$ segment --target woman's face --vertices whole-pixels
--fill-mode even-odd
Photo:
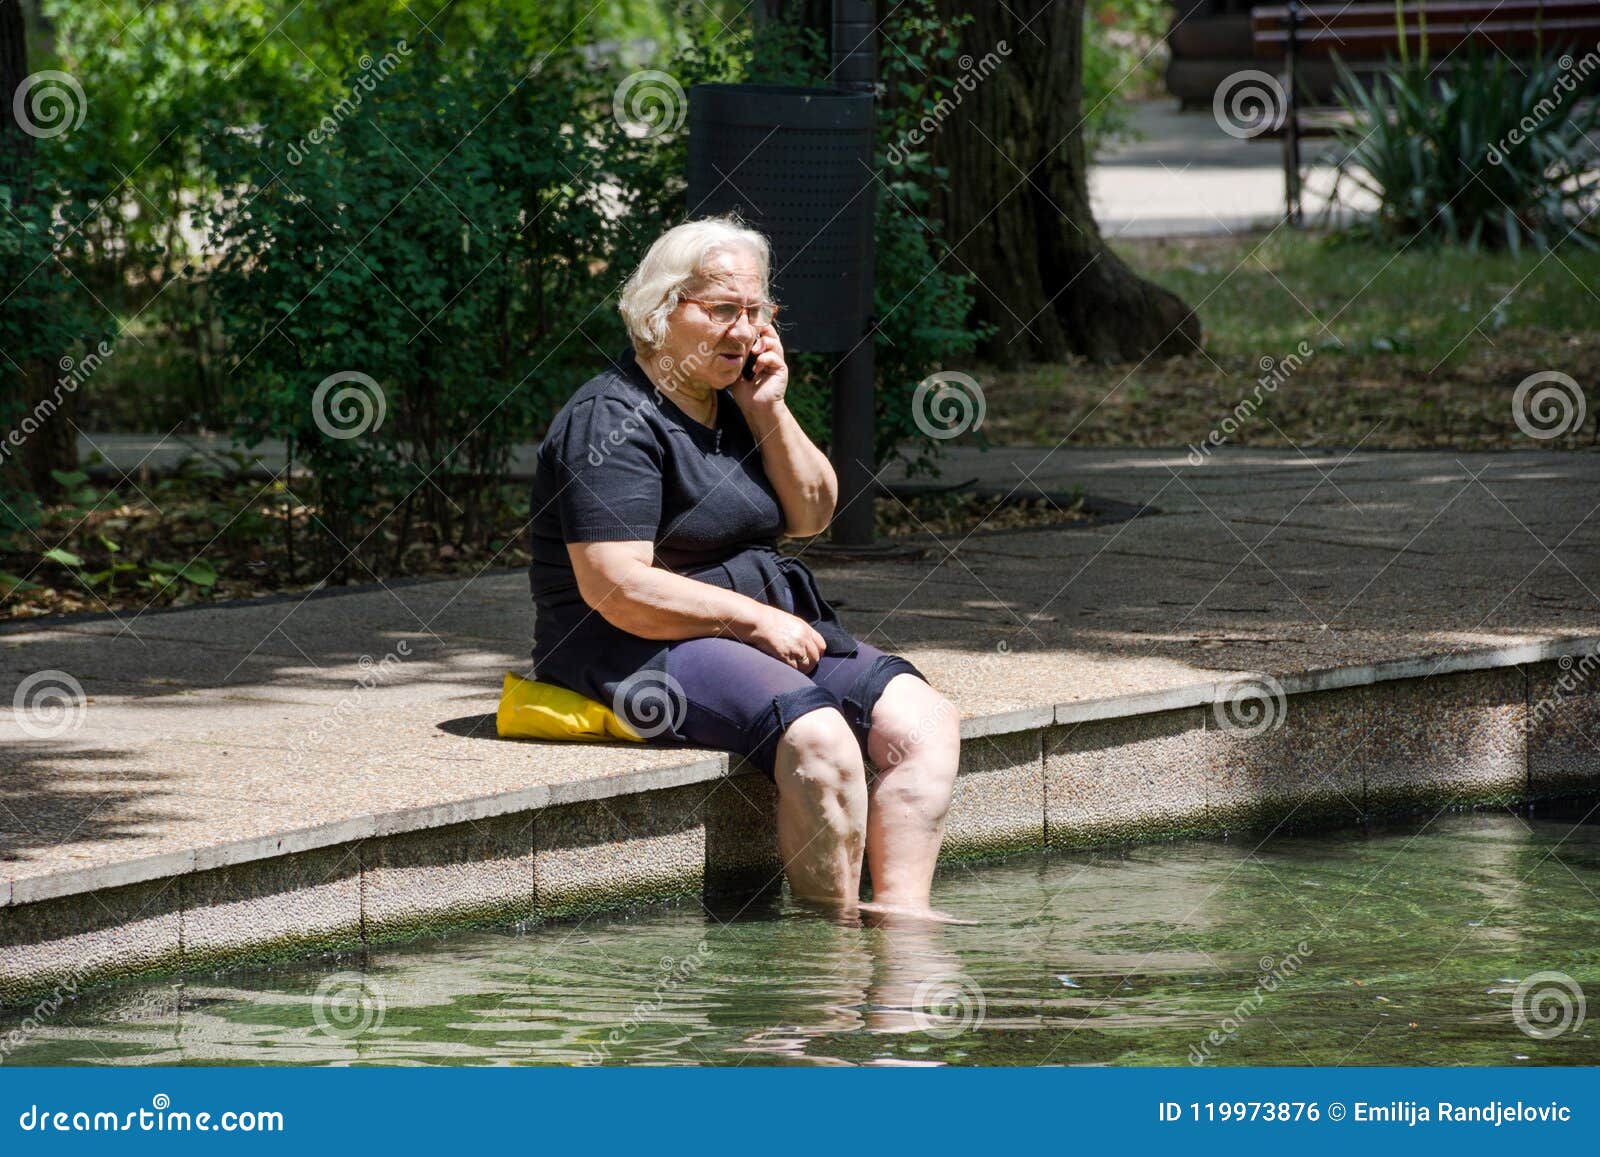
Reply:
[[[754,347],[761,332],[745,311],[732,324],[713,321],[704,303],[727,301],[753,306],[765,300],[759,265],[754,254],[742,248],[713,251],[702,266],[700,280],[691,284],[684,293],[701,301],[682,300],[668,316],[666,341],[654,352],[654,359],[672,358],[672,365],[666,372],[672,382],[696,388],[724,389],[739,379],[746,357]]]

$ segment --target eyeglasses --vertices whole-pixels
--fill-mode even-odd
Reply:
[[[705,313],[717,324],[731,325],[738,321],[741,316],[747,312],[753,324],[759,327],[771,323],[780,307],[772,302],[763,302],[747,306],[739,302],[727,301],[713,301],[684,297],[680,299],[690,301],[702,306]]]

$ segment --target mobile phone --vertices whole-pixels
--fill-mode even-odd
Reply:
[[[747,356],[743,365],[741,375],[744,380],[753,380],[757,355],[753,349]]]

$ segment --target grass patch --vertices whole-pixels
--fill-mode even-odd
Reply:
[[[1082,362],[980,373],[989,409],[984,431],[996,442],[1164,446],[1198,444],[1257,389],[1265,358],[1277,367],[1304,342],[1314,352],[1279,384],[1262,392],[1260,404],[1226,439],[1235,445],[1495,448],[1590,445],[1600,405],[1600,255],[1573,249],[1547,254],[1472,253],[1417,245],[1399,252],[1282,229],[1269,235],[1119,242],[1119,253],[1138,271],[1177,292],[1199,312],[1206,334],[1205,354],[1105,367]],[[1588,394],[1589,422],[1557,439],[1533,440],[1519,430],[1512,413],[1512,392],[1527,375],[1548,369],[1570,374]]]

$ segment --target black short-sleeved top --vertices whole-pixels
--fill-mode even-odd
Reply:
[[[853,645],[800,560],[778,556],[775,547],[784,522],[780,502],[763,468],[759,446],[733,399],[721,397],[714,429],[694,420],[654,387],[629,349],[581,387],[558,413],[537,453],[532,491],[530,583],[535,607],[534,675],[611,704],[618,684],[643,669],[663,670],[667,643],[634,636],[613,626],[582,601],[566,547],[567,543],[650,540],[657,565],[744,593],[813,621],[836,653],[848,653]]]

